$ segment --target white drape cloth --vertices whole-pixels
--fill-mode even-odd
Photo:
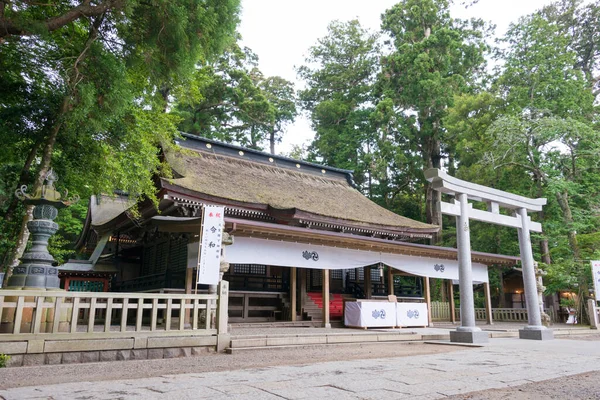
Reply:
[[[381,262],[395,269],[419,276],[447,279],[458,280],[458,261],[415,256],[366,251],[311,244],[296,243],[244,237],[236,237],[233,245],[226,247],[226,260],[233,264],[258,264],[304,268],[321,269],[352,269],[372,265]],[[474,283],[488,282],[487,266],[473,262],[472,267]]]

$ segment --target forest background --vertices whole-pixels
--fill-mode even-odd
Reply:
[[[158,146],[170,146],[181,131],[274,153],[287,128],[301,112],[309,118],[316,137],[307,148],[297,147],[285,155],[354,171],[354,179],[362,192],[377,203],[401,215],[444,226],[433,244],[456,246],[454,222],[437,212],[441,196],[423,179],[423,169],[442,168],[459,178],[529,197],[546,197],[549,205],[532,217],[543,224],[544,232],[532,238],[536,260],[545,271],[547,292],[574,291],[578,301],[591,296],[589,259],[600,259],[600,145],[598,113],[600,42],[600,1],[560,0],[514,22],[503,37],[493,42],[493,25],[479,19],[463,20],[451,17],[449,0],[402,0],[382,14],[380,31],[368,31],[357,21],[331,21],[327,34],[309,49],[306,62],[296,70],[304,85],[300,90],[282,77],[262,75],[253,51],[242,46],[238,32],[240,0],[64,1],[0,1],[0,137],[5,146],[0,147],[0,261],[7,272],[16,264],[29,239],[25,225],[32,211],[16,200],[13,191],[25,184],[34,192],[51,166],[59,175],[57,186],[85,199],[92,194],[124,191],[137,198],[155,198],[154,176],[170,174],[157,158]],[[474,222],[472,228],[472,249],[493,253],[519,255],[516,230]],[[60,232],[51,241],[51,252],[60,263],[69,257],[87,211],[85,200],[59,213]],[[502,270],[490,269],[496,293],[500,290]]]

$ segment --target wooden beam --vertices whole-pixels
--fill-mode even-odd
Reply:
[[[454,288],[452,280],[448,280],[448,293],[449,297],[450,313],[450,319],[452,323],[456,323],[455,309],[454,292],[453,288]]]
[[[185,294],[192,294],[192,289],[193,277],[194,269],[192,268],[187,268],[186,270],[185,285]],[[190,309],[186,309],[184,315],[185,323],[190,323]],[[180,318],[181,316],[181,311],[180,313]],[[183,299],[182,302],[183,304]]]
[[[291,321],[296,321],[297,317],[297,294],[297,271],[296,267],[291,267],[290,272],[290,297]]]
[[[370,299],[372,295],[372,291],[371,272],[371,267],[369,266],[364,268],[364,274],[365,278],[364,282],[365,290],[365,298]]]
[[[388,294],[390,295],[394,295],[394,280],[393,275],[392,268],[388,266]]]
[[[330,305],[329,286],[330,288],[329,281],[329,269],[323,269],[322,283],[322,293],[323,303],[322,310],[323,328],[331,328],[330,317]]]
[[[493,324],[492,315],[492,311],[491,298],[489,282],[485,282],[484,285],[485,302],[486,308],[486,317],[487,323],[491,325]]]
[[[302,321],[303,319],[305,304],[306,294],[306,290],[307,284],[306,286],[307,279],[308,269],[300,269],[300,314]]]
[[[430,289],[430,282],[429,277],[424,277],[424,283],[425,299],[427,304],[428,318],[428,326],[432,326],[431,302]]]

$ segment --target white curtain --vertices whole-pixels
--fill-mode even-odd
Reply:
[[[311,244],[296,243],[244,237],[235,237],[234,244],[226,248],[226,260],[233,264],[263,264],[268,265],[318,269],[352,269],[372,265],[381,262],[395,269],[419,276],[424,276],[435,278],[458,280],[458,261],[450,260],[358,250]],[[474,283],[488,282],[487,266],[477,263],[472,263],[473,279]]]

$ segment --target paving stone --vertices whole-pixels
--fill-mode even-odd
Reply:
[[[163,358],[164,350],[165,349],[160,348],[158,349],[148,349],[147,352],[147,358],[150,359],[159,359]]]
[[[183,357],[190,357],[191,355],[191,349],[190,347],[180,348]]]
[[[146,349],[136,349],[130,351],[130,359],[135,360],[141,360],[148,359],[148,350]],[[161,352],[162,354],[162,349]]]
[[[129,350],[120,350],[122,351],[117,351],[116,358],[117,361],[125,361],[131,359],[131,351]]]
[[[206,347],[192,347],[191,350],[191,355],[193,356],[197,356],[206,355],[208,352]]]
[[[454,352],[397,358],[388,358],[325,362],[302,365],[294,365],[214,372],[167,375],[149,378],[85,383],[85,397],[90,400],[101,400],[117,398],[132,399],[188,399],[205,398],[213,400],[238,399],[332,399],[336,400],[353,399],[402,399],[406,398],[425,400],[441,398],[455,394],[465,394],[473,391],[510,387],[533,381],[537,381],[597,370],[600,357],[600,347],[597,342],[571,341],[525,341],[517,339],[491,339],[489,347],[460,350]],[[46,398],[73,399],[82,397],[82,383],[76,382],[67,384],[38,386],[34,392],[31,388],[17,388],[0,391],[0,396],[9,399]],[[571,363],[569,357],[576,357],[577,363]],[[233,369],[236,361],[233,356],[231,361]],[[190,354],[199,350],[192,347]]]
[[[80,363],[81,361],[81,353],[79,352],[70,352],[68,353],[63,353],[62,362],[63,364],[67,364]]]
[[[45,355],[45,359],[46,357],[45,363],[51,365],[61,364],[62,362],[62,358],[63,354],[61,353],[48,353],[46,354]]]
[[[162,357],[155,357],[158,358],[176,358],[184,356],[183,349],[177,348],[167,348],[165,349],[164,349]],[[149,350],[153,352],[154,348]],[[149,357],[152,358],[154,357]]]
[[[25,366],[30,366],[43,365],[45,362],[45,355],[43,354],[25,354],[23,358],[23,362],[22,365]]]
[[[96,351],[97,352],[82,352],[81,355],[81,362],[84,363],[94,362],[98,362],[100,358],[100,352]]]
[[[7,363],[7,367],[19,367],[23,365],[23,355],[10,355],[10,358]]]
[[[100,352],[99,361],[103,362],[110,361],[116,361],[118,352],[116,351],[102,351]]]

